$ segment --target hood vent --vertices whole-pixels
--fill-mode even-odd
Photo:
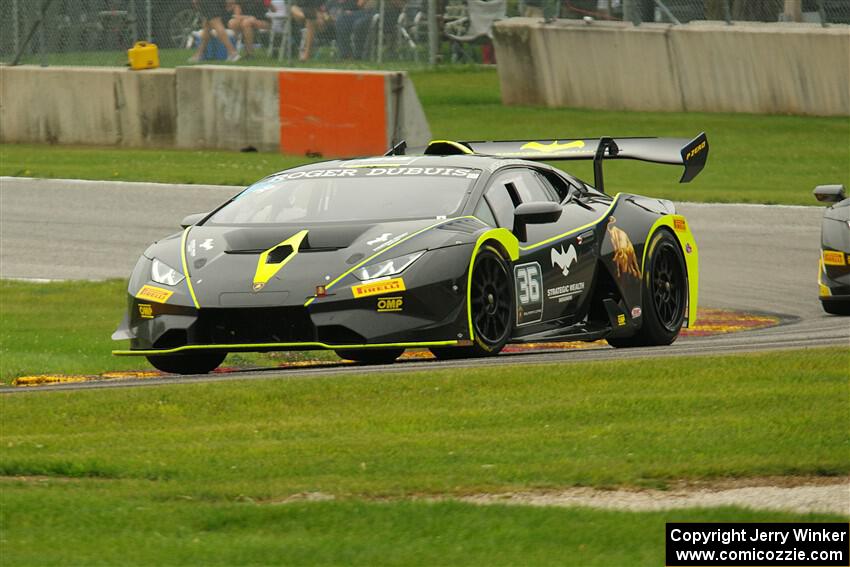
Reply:
[[[335,250],[348,247],[359,239],[363,233],[372,228],[373,224],[347,226],[308,226],[295,228],[275,227],[247,227],[231,229],[225,233],[224,237],[227,243],[226,252],[238,254],[243,253],[255,254],[266,250],[302,229],[306,229],[310,232],[299,247],[299,252],[322,251]]]
[[[277,247],[270,251],[266,259],[266,264],[279,264],[282,262],[292,254],[293,250],[292,246],[287,244],[288,245],[281,245]]]

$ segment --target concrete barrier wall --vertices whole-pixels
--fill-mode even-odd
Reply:
[[[411,80],[403,73],[328,71],[313,72],[331,82],[330,92],[322,91],[324,103],[312,109],[281,104],[280,88],[284,77],[305,71],[273,68],[206,65],[134,72],[126,69],[87,67],[0,67],[0,142],[44,143],[225,149],[236,150],[251,146],[263,152],[285,149],[283,134],[289,142],[314,135],[313,125],[322,124],[329,134],[322,142],[306,146],[310,151],[329,156],[383,153],[394,139],[406,139],[410,145],[425,145],[431,137],[427,122]],[[357,87],[359,77],[369,76],[380,83],[376,96],[363,98],[359,114],[339,112]],[[294,86],[307,102],[316,88],[308,78]],[[376,133],[365,146],[361,134],[374,129]],[[338,88],[349,81],[349,88]]]
[[[279,69],[254,67],[235,67],[215,65],[202,65],[176,68],[177,102],[178,107],[176,145],[181,148],[209,148],[238,150],[251,145],[261,151],[277,151],[279,147],[280,121],[278,109],[278,83]]]
[[[564,20],[546,24],[537,19],[514,18],[496,23],[494,33],[503,102],[507,104],[536,104],[554,107],[577,107],[632,110],[785,113],[816,115],[850,115],[850,26],[823,27],[805,24],[701,23],[678,26],[648,23],[637,27],[625,23]]]
[[[86,67],[22,67],[0,67],[0,142],[23,142],[131,146],[172,146],[174,140],[177,110],[175,92],[174,70],[159,69],[134,74],[123,69]]]

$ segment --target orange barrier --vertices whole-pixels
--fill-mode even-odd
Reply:
[[[386,101],[388,75],[384,74],[340,72],[321,72],[287,70],[279,72],[280,148],[282,153],[296,155],[317,154],[335,156],[378,155],[386,151],[392,141],[387,138],[387,123],[386,110],[390,101]]]

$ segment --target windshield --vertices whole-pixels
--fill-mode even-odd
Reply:
[[[371,167],[315,170],[286,173],[265,179],[249,187],[210,218],[207,222],[215,224],[254,224],[303,222],[366,221],[446,217],[459,210],[474,181],[480,176],[480,170],[454,167]]]

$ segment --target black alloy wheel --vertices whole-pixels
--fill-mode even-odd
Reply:
[[[472,324],[474,334],[473,345],[468,347],[431,348],[431,352],[439,359],[450,359],[498,355],[510,337],[515,318],[514,311],[514,294],[512,277],[507,263],[495,248],[486,245],[479,251],[474,262],[469,293]]]
[[[618,348],[629,347],[670,345],[677,337],[683,324],[688,303],[688,282],[685,261],[677,239],[667,229],[660,229],[652,237],[648,245],[647,259],[642,279],[642,326],[632,337],[614,337],[606,339],[610,345]]]

